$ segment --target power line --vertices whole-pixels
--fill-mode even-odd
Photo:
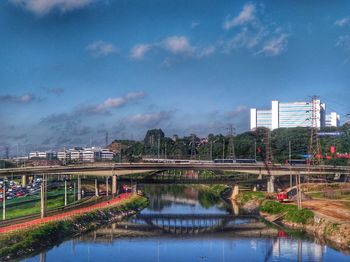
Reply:
[[[319,97],[315,95],[311,97],[312,109],[310,113],[311,124],[309,150],[310,159],[309,164],[312,165],[321,165],[322,163],[321,154],[322,156],[320,142],[318,134],[318,126],[317,124],[319,120],[320,120],[317,112],[319,111],[317,107],[318,98]]]

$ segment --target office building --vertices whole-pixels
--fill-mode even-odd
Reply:
[[[325,122],[325,126],[330,127],[339,127],[340,125],[340,115],[335,112],[331,112],[331,113],[326,115]]]
[[[281,102],[274,100],[271,104],[271,109],[266,109],[262,110],[254,108],[251,108],[250,113],[250,127],[252,131],[258,127],[264,127],[268,128],[272,130],[279,128],[300,127],[311,127],[313,126],[319,128],[325,126],[326,119],[325,114],[326,105],[319,100],[314,100],[311,102]]]

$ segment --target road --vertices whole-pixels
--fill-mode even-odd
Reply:
[[[302,202],[302,206],[303,208],[307,208],[313,211],[318,215],[322,217],[322,216],[337,223],[342,224],[350,224],[350,208],[346,206],[344,202],[332,200],[306,200]]]

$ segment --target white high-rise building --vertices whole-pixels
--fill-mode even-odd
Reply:
[[[326,115],[325,122],[325,126],[330,127],[336,127],[340,126],[340,115],[335,112],[331,112],[331,113]]]
[[[310,127],[313,125],[318,128],[325,126],[325,104],[318,100],[314,100],[311,102],[294,102],[282,103],[274,99],[271,104],[271,109],[265,110],[260,110],[255,108],[251,108],[250,125],[251,131],[259,127],[264,127],[268,128],[272,130],[279,128],[298,127]],[[312,113],[315,108],[315,114]],[[314,118],[314,124],[312,119]]]

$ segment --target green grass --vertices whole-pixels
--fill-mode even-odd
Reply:
[[[10,206],[6,208],[6,219],[10,219],[40,213],[40,198],[37,196],[30,196],[11,200],[5,202]],[[47,205],[47,209],[50,210],[64,206],[64,190],[54,190],[56,191],[49,192],[48,195]],[[68,204],[74,202],[74,197],[72,193],[68,191]]]
[[[17,232],[13,232],[5,235],[0,235],[0,259],[2,262],[5,257],[8,260],[21,257],[27,254],[31,254],[54,245],[62,241],[64,238],[91,230],[102,224],[108,223],[109,219],[121,211],[140,210],[148,205],[148,199],[144,197],[135,196],[128,200],[122,200],[119,204],[104,211],[98,210],[74,217],[70,220],[52,222]]]
[[[264,192],[256,191],[257,192],[249,191],[245,191],[247,192],[242,192],[238,195],[238,199],[237,199],[239,203],[243,205],[248,202],[252,200],[257,200],[261,201],[265,199],[266,198],[266,194]]]
[[[275,201],[267,200],[268,201],[264,201],[260,207],[260,210],[267,213],[271,214],[275,214],[286,213],[284,217],[285,220],[288,221],[298,223],[305,224],[312,219],[313,219],[314,215],[312,211],[305,209],[304,208],[299,210],[296,205],[288,205],[280,203]]]

